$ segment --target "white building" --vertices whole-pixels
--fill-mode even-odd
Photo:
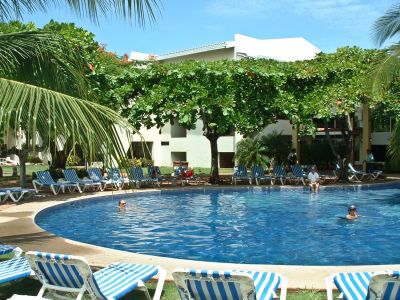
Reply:
[[[267,39],[263,40],[236,34],[233,41],[228,41],[160,55],[153,55],[137,52],[131,52],[130,60],[139,60],[152,59],[162,63],[178,62],[189,59],[209,61],[223,59],[237,60],[245,57],[274,59],[282,61],[291,61],[312,59],[321,50],[303,38]],[[199,120],[196,130],[187,130],[178,125],[166,125],[160,131],[156,128],[141,130],[153,158],[155,165],[171,166],[174,161],[188,161],[190,166],[201,167],[210,167],[211,161],[210,143],[203,135],[201,123]],[[235,133],[219,138],[218,145],[220,167],[232,167],[236,143],[242,138],[240,134]],[[275,124],[267,126],[263,133],[268,133],[276,130],[290,137],[292,130],[290,123],[285,120],[280,120]],[[143,156],[143,152],[139,137],[132,143],[134,155],[138,157]]]

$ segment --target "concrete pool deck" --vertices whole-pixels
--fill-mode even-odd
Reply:
[[[167,279],[171,279],[171,271],[177,268],[200,268],[225,270],[230,269],[237,269],[279,272],[288,278],[288,287],[292,289],[325,289],[325,277],[336,272],[363,271],[373,271],[389,269],[394,270],[400,270],[400,265],[358,266],[299,266],[277,265],[261,265],[218,263],[186,260],[152,256],[133,253],[96,246],[70,240],[56,236],[42,229],[35,224],[34,217],[42,209],[70,201],[85,199],[89,199],[93,197],[131,193],[132,190],[114,192],[100,192],[82,195],[74,194],[67,194],[59,196],[41,195],[33,197],[30,201],[22,202],[12,206],[0,212],[0,239],[1,243],[17,245],[25,251],[43,251],[70,254],[84,256],[92,266],[101,267],[116,261],[156,264],[164,268],[168,271]],[[145,190],[134,190],[133,193],[139,193],[153,190],[147,189]]]

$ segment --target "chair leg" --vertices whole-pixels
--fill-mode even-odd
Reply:
[[[164,269],[160,269],[159,267],[158,280],[155,293],[153,299],[154,300],[160,300],[163,289],[164,282],[166,277],[166,272]]]

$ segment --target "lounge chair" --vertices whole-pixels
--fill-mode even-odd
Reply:
[[[172,275],[182,300],[195,299],[207,300],[232,299],[238,300],[247,299],[268,300],[276,297],[276,291],[279,286],[281,290],[280,295],[281,300],[286,299],[287,281],[285,277],[277,273],[246,271],[217,271],[205,270],[183,269],[174,270]]]
[[[107,171],[108,176],[112,183],[116,189],[121,189],[127,184],[129,185],[130,181],[131,182],[128,178],[124,178],[121,174],[119,168],[108,168]]]
[[[0,244],[0,256],[6,255],[12,253],[14,254],[12,258],[4,261],[0,261],[0,284],[6,283],[12,281],[23,278],[33,275],[33,272],[28,262],[25,257],[19,257],[22,253],[22,249],[18,247],[8,245]]]
[[[362,171],[357,170],[353,167],[351,163],[349,163],[348,166],[349,178],[350,180],[363,181],[364,179],[368,179],[370,176],[370,174]]]
[[[280,180],[281,184],[283,185],[285,184],[287,180],[295,178],[293,177],[288,176],[283,165],[275,165],[273,169],[273,174],[275,178]]]
[[[274,183],[275,179],[273,176],[265,175],[265,171],[263,167],[259,165],[256,165],[251,168],[252,173],[252,180],[253,178],[258,186],[263,180],[267,181],[269,180],[272,186]]]
[[[301,182],[300,181],[305,185],[308,178],[307,174],[305,173],[300,165],[296,164],[291,166],[292,172],[296,181],[297,184]]]
[[[370,300],[396,300],[400,299],[400,281],[399,272],[390,275],[385,272],[376,272],[372,277],[369,284],[367,298]]]
[[[94,181],[95,182],[100,182],[101,186],[101,190],[103,191],[110,185],[112,185],[112,183],[111,179],[105,179],[102,174],[102,172],[100,168],[89,168],[87,171],[90,179]]]
[[[37,297],[42,297],[46,290],[59,296],[63,293],[72,293],[77,294],[76,299],[81,299],[83,295],[87,292],[91,299],[118,299],[133,290],[137,288],[144,291],[147,299],[151,299],[147,290],[143,282],[148,280],[158,274],[159,278],[155,294],[153,299],[157,300],[160,299],[166,273],[162,268],[153,265],[120,263],[114,263],[94,273],[93,274],[87,262],[83,257],[30,251],[25,255],[38,279],[42,282],[42,287]]]
[[[27,199],[31,197],[32,195],[36,193],[36,190],[34,189],[30,189],[18,187],[6,187],[8,188],[4,188],[0,189],[2,191],[6,191],[6,192],[11,200],[16,203],[23,199]]]
[[[13,253],[13,258],[19,258],[22,253],[22,249],[18,247],[4,244],[0,244],[0,256],[6,255],[12,253]]]
[[[159,187],[159,183],[157,178],[153,178],[148,176],[146,177],[144,176],[143,171],[141,167],[131,167],[129,170],[129,177],[130,181],[136,183],[136,185],[139,189],[142,182],[143,183],[149,183],[154,186],[154,185],[158,185]]]
[[[70,182],[72,183],[76,183],[81,187],[82,191],[82,192],[86,190],[86,188],[92,188],[93,191],[97,190],[101,190],[102,186],[100,182],[94,182],[93,180],[89,179],[80,179],[77,174],[75,169],[65,169],[67,170],[63,170],[64,177]]]
[[[328,300],[333,300],[333,284],[335,284],[338,289],[340,293],[339,299],[352,300],[363,300],[367,299],[368,288],[370,281],[374,274],[383,274],[381,273],[391,275],[395,272],[391,271],[387,271],[383,272],[351,272],[337,273],[327,277],[326,279],[327,297]]]
[[[81,194],[82,192],[80,188],[78,183],[71,183],[67,181],[63,182],[56,182],[52,177],[49,171],[38,171],[37,173],[36,171],[37,177],[38,178],[32,181],[34,188],[36,191],[36,193],[38,193],[41,187],[45,186],[50,187],[50,188],[54,194],[55,195],[57,195],[61,190],[64,194],[66,188],[71,192],[75,190],[76,188]]]
[[[252,177],[248,175],[248,173],[246,167],[243,165],[239,165],[234,168],[234,172],[232,178],[232,182],[235,186],[236,185],[238,180],[241,181],[249,181],[250,186],[252,183]]]
[[[155,178],[157,179],[159,183],[160,183],[167,180],[162,174],[160,168],[157,166],[149,166],[147,167],[148,177]]]

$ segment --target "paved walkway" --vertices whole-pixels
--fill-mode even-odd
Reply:
[[[171,279],[171,271],[177,268],[186,268],[231,269],[240,269],[278,272],[286,276],[289,282],[289,288],[325,289],[325,277],[336,272],[345,271],[371,271],[387,269],[400,269],[400,265],[362,266],[294,266],[272,265],[245,265],[222,263],[216,263],[184,260],[144,255],[116,250],[95,246],[74,241],[55,236],[43,230],[34,223],[34,218],[37,212],[43,209],[57,204],[80,199],[89,199],[94,196],[111,195],[111,192],[104,192],[91,195],[78,196],[64,195],[55,197],[47,195],[45,197],[40,195],[33,198],[31,201],[12,206],[0,212],[0,240],[2,243],[18,245],[25,251],[33,250],[71,254],[83,256],[87,259],[92,266],[101,267],[116,261],[157,264],[168,270],[168,279]],[[121,191],[113,194],[126,193],[126,191]],[[134,190],[135,193],[143,191]]]

